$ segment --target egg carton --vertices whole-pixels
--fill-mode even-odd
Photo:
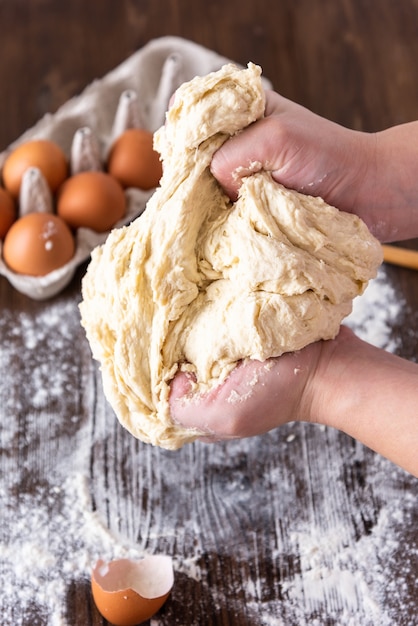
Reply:
[[[168,36],[152,40],[109,73],[93,82],[80,94],[67,102],[53,114],[48,113],[36,124],[0,154],[0,170],[9,153],[19,144],[32,139],[48,139],[58,144],[70,160],[74,137],[81,128],[89,128],[98,141],[102,162],[105,162],[107,153],[116,134],[123,128],[136,125],[153,132],[163,124],[171,96],[180,85],[198,75],[203,75],[219,69],[230,60],[193,42],[181,38]],[[44,300],[52,297],[64,289],[73,277],[78,266],[89,259],[93,249],[104,242],[110,232],[99,233],[87,228],[78,228],[76,234],[76,250],[72,259],[65,265],[44,276],[36,277],[14,273],[8,268],[0,255],[0,273],[20,292],[36,300]],[[145,191],[128,187],[125,191],[127,202],[127,210],[123,219],[113,227],[117,228],[129,223],[143,212],[154,190]]]

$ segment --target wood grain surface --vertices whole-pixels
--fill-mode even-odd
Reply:
[[[93,604],[89,583],[90,565],[101,552],[158,553],[171,554],[175,563],[175,584],[169,600],[150,624],[193,626],[369,626],[416,626],[418,622],[418,509],[416,480],[340,432],[302,424],[291,424],[259,438],[216,445],[193,444],[173,453],[141,444],[120,427],[104,396],[100,376],[79,322],[80,281],[85,270],[84,264],[64,291],[47,302],[32,301],[0,277],[0,583],[0,622],[6,626],[28,625],[77,626],[105,624]],[[101,0],[97,2],[49,0],[0,0],[0,151],[46,113],[52,112],[96,78],[101,77],[153,38],[175,35],[189,39],[241,63],[258,62],[278,92],[345,126],[371,132],[416,118],[418,109],[418,2],[414,0],[288,0],[257,2],[250,0]],[[406,358],[417,361],[418,323],[418,274],[413,270],[385,265],[373,296],[358,318],[358,328],[368,339],[376,330],[377,342]]]

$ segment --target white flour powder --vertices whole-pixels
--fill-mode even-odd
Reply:
[[[142,551],[130,538],[109,531],[103,518],[93,511],[92,498],[101,498],[98,486],[90,478],[92,418],[80,406],[74,380],[86,385],[85,394],[94,394],[90,379],[80,380],[78,351],[87,350],[79,323],[77,302],[52,302],[38,305],[33,316],[5,309],[0,320],[1,337],[0,368],[1,455],[0,460],[0,619],[4,626],[42,625],[71,626],[71,620],[66,620],[66,604],[71,583],[89,578],[91,566],[98,557],[140,556]],[[392,624],[389,597],[396,595],[401,601],[417,559],[416,545],[399,545],[398,537],[403,525],[407,524],[416,509],[416,503],[410,491],[398,492],[397,487],[402,473],[378,457],[368,479],[381,508],[370,534],[363,534],[355,542],[344,525],[328,519],[326,528],[318,522],[309,524],[295,512],[290,543],[295,555],[300,554],[299,573],[283,581],[281,606],[261,597],[269,582],[261,573],[256,582],[247,584],[238,598],[226,597],[209,585],[199,556],[176,560],[176,569],[198,584],[207,585],[207,591],[218,606],[238,607],[243,601],[254,618],[254,626],[323,624],[322,619],[308,618],[326,606],[330,616],[329,624],[343,626],[375,624],[381,626]],[[357,303],[348,323],[366,340],[393,351],[398,347],[391,330],[403,307],[383,270]],[[290,486],[280,482],[280,469],[266,464],[267,479],[277,484],[283,502],[292,497]],[[397,580],[388,580],[385,571],[403,550],[407,558]],[[283,430],[282,445],[291,452],[299,437],[299,431],[290,425]],[[11,372],[24,372],[25,387],[11,386]],[[406,602],[402,625],[415,624],[412,609]],[[168,518],[160,532],[175,537],[176,529]],[[280,565],[283,554],[279,545],[269,559]],[[60,409],[64,396],[68,423],[64,424]],[[332,509],[321,495],[324,519]],[[240,444],[235,442],[231,446],[231,457]],[[73,418],[68,419],[68,406],[73,406]],[[97,502],[97,510],[105,510],[104,502]],[[198,544],[203,550],[205,538],[200,536]],[[340,480],[340,466],[335,472],[335,481]],[[252,442],[247,440],[242,449],[249,450]],[[200,528],[197,512],[193,527]],[[74,359],[61,359],[73,351]],[[214,447],[214,458],[222,453]],[[249,503],[252,486],[248,485]]]
[[[345,320],[345,324],[351,327],[359,337],[378,347],[383,348],[390,352],[395,352],[399,347],[398,342],[393,336],[392,330],[394,325],[398,320],[400,313],[404,307],[402,300],[388,280],[386,275],[384,266],[382,266],[375,280],[370,282],[364,294],[354,300],[352,314]]]

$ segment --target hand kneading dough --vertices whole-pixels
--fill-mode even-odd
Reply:
[[[361,293],[381,262],[381,247],[358,217],[341,212],[318,199],[293,192],[275,183],[266,171],[245,178],[238,201],[232,205],[208,170],[214,151],[231,135],[263,116],[265,103],[259,68],[251,63],[246,70],[229,65],[205,77],[198,77],[180,87],[165,124],[155,135],[155,145],[163,159],[164,171],[162,181],[143,214],[129,226],[114,230],[103,246],[95,250],[83,284],[82,320],[95,358],[101,362],[105,392],[122,424],[139,439],[174,450],[200,434],[172,423],[169,408],[169,383],[179,368],[194,372],[201,392],[219,384],[241,359],[264,359],[299,349],[316,340],[334,338],[342,320],[351,310],[353,298]]]

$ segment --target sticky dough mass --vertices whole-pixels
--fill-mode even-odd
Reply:
[[[361,293],[381,262],[381,247],[358,217],[337,210],[319,199],[291,191],[274,182],[267,171],[245,177],[238,201],[232,205],[208,169],[214,152],[231,136],[264,115],[265,100],[260,68],[250,63],[245,70],[230,65],[204,77],[197,77],[179,88],[164,125],[155,135],[155,145],[163,160],[164,174],[144,213],[130,225],[113,231],[103,246],[95,249],[83,283],[82,320],[94,356],[101,364],[105,393],[122,424],[140,440],[174,450],[200,434],[171,422],[169,406],[169,383],[179,369],[195,372],[198,390],[205,391],[221,383],[241,359],[264,359],[300,349],[315,340],[335,338],[343,318],[351,312],[353,298]]]

